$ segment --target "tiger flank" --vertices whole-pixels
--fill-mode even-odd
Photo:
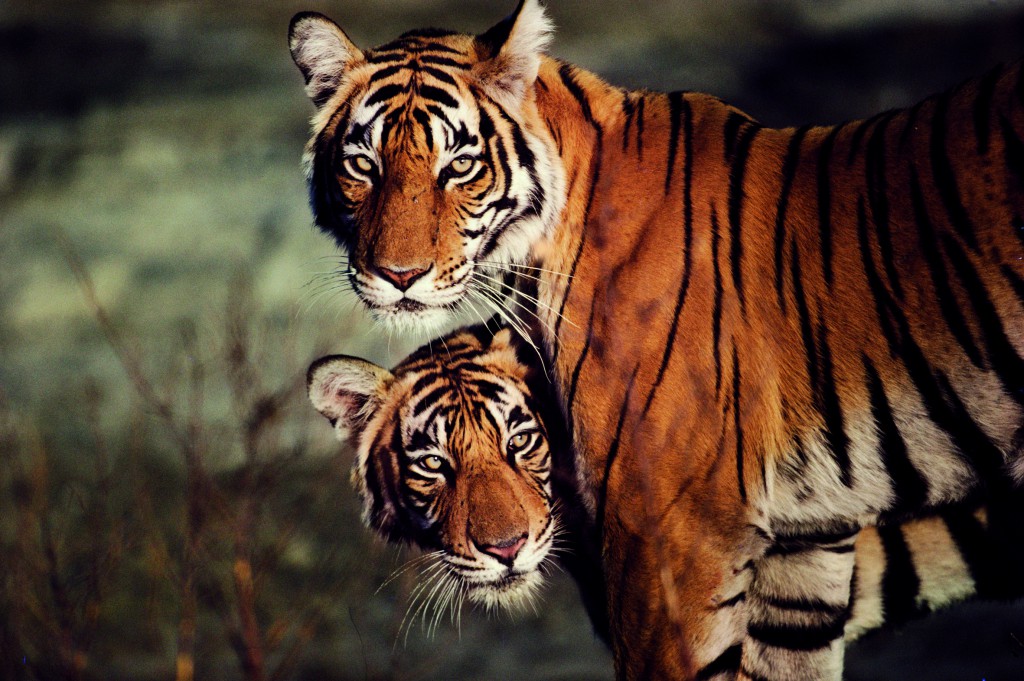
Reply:
[[[348,277],[358,297],[386,325],[402,331],[432,331],[462,308],[499,311],[525,336],[524,324],[504,306],[513,292],[539,318],[539,352],[551,373],[573,447],[577,489],[599,544],[609,635],[619,679],[840,679],[859,529],[971,498],[984,500],[1008,551],[1023,551],[1020,495],[1024,458],[1024,68],[1002,67],[910,108],[832,127],[768,128],[708,94],[624,91],[579,68],[544,55],[552,27],[537,0],[523,0],[512,15],[478,36],[423,29],[363,52],[332,21],[318,14],[299,14],[291,23],[290,46],[316,108],[306,164],[315,223],[349,255]]]
[[[541,568],[554,555],[575,578],[597,634],[608,637],[600,564],[592,543],[592,529],[575,496],[573,464],[556,403],[525,343],[506,328],[495,334],[485,325],[462,329],[414,353],[390,371],[354,357],[335,355],[322,358],[310,367],[307,384],[310,401],[332,424],[339,440],[354,444],[353,482],[360,494],[365,522],[390,542],[414,544],[426,553],[413,606],[425,621],[436,623],[447,609],[457,614],[466,598],[486,606],[518,610],[533,599],[542,581]],[[963,505],[944,509],[938,514],[880,528],[865,527],[856,538],[854,584],[843,637],[849,642],[878,627],[897,624],[973,596],[1008,598],[1024,593],[1019,576],[1024,566],[1009,564],[1013,552],[1002,553],[999,537],[988,530],[987,509]]]

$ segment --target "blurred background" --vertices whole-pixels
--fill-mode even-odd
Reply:
[[[327,276],[337,264],[330,242],[313,231],[298,161],[312,110],[286,48],[286,27],[294,11],[314,9],[331,15],[362,45],[378,44],[409,28],[435,25],[478,33],[508,13],[515,1],[271,2],[267,0],[4,0],[0,16],[0,679],[609,679],[611,658],[595,640],[570,580],[556,573],[535,613],[490,618],[467,607],[459,627],[444,620],[430,636],[415,611],[402,623],[417,579],[415,568],[385,580],[416,554],[384,546],[362,529],[348,478],[351,453],[334,446],[327,425],[306,406],[303,382],[307,363],[326,351],[345,352],[390,365],[416,344],[382,337]],[[550,2],[558,30],[552,52],[626,86],[709,91],[773,125],[840,122],[913,101],[1024,53],[1024,0],[714,0]],[[848,679],[1024,679],[1024,605],[973,604],[861,642],[848,655]]]

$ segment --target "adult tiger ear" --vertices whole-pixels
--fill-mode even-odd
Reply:
[[[307,372],[307,390],[309,398],[315,408],[333,424],[338,440],[346,440],[351,433],[360,431],[383,402],[394,376],[387,369],[358,358],[340,355],[322,357],[313,363]]]
[[[476,53],[479,61],[474,70],[481,83],[490,96],[507,108],[516,109],[522,102],[524,95],[536,79],[542,55],[551,39],[553,24],[538,0],[521,0],[514,12],[484,33],[475,38]]]
[[[324,15],[314,12],[301,12],[292,18],[289,28],[289,46],[293,60],[305,78],[307,94],[318,108],[322,107],[334,94],[343,81],[345,73],[355,64],[363,60],[363,54],[336,23]]]

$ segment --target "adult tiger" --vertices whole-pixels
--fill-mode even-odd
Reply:
[[[306,156],[316,223],[348,251],[355,293],[387,324],[417,327],[433,324],[466,300],[498,305],[481,284],[490,274],[528,260],[538,266],[535,295],[544,344],[578,456],[579,486],[600,534],[613,650],[620,678],[709,678],[742,651],[739,677],[753,679],[840,678],[843,623],[848,615],[853,539],[860,527],[984,491],[1000,505],[1017,494],[1013,481],[1024,478],[1024,109],[1021,65],[1001,69],[908,109],[838,126],[771,130],[711,96],[691,93],[624,92],[581,70],[542,55],[551,27],[535,0],[524,0],[514,14],[479,37],[418,30],[364,54],[336,25],[318,14],[298,15],[291,26],[291,50],[318,110]]]
[[[415,544],[433,556],[413,605],[425,621],[436,620],[443,609],[459,610],[464,597],[490,607],[520,608],[532,599],[542,580],[542,567],[558,541],[559,560],[575,578],[596,631],[607,641],[607,622],[599,559],[594,552],[593,529],[578,501],[573,464],[561,415],[545,378],[526,345],[506,328],[494,333],[489,326],[475,326],[459,330],[413,353],[390,371],[359,358],[332,354],[311,364],[307,382],[310,401],[331,423],[339,440],[354,443],[353,482],[361,497],[364,522],[391,542]],[[964,504],[932,516],[860,531],[854,546],[856,575],[843,637],[850,642],[870,630],[899,623],[974,595],[1005,598],[1024,594],[1024,582],[1005,579],[1024,570],[988,531],[987,511]]]

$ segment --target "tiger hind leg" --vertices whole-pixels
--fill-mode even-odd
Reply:
[[[842,677],[844,649],[844,628],[850,614],[851,584],[854,567],[854,542],[858,532],[854,529],[834,534],[796,535],[778,539],[756,564],[756,572],[747,595],[748,621],[737,680],[743,681],[839,681]]]

